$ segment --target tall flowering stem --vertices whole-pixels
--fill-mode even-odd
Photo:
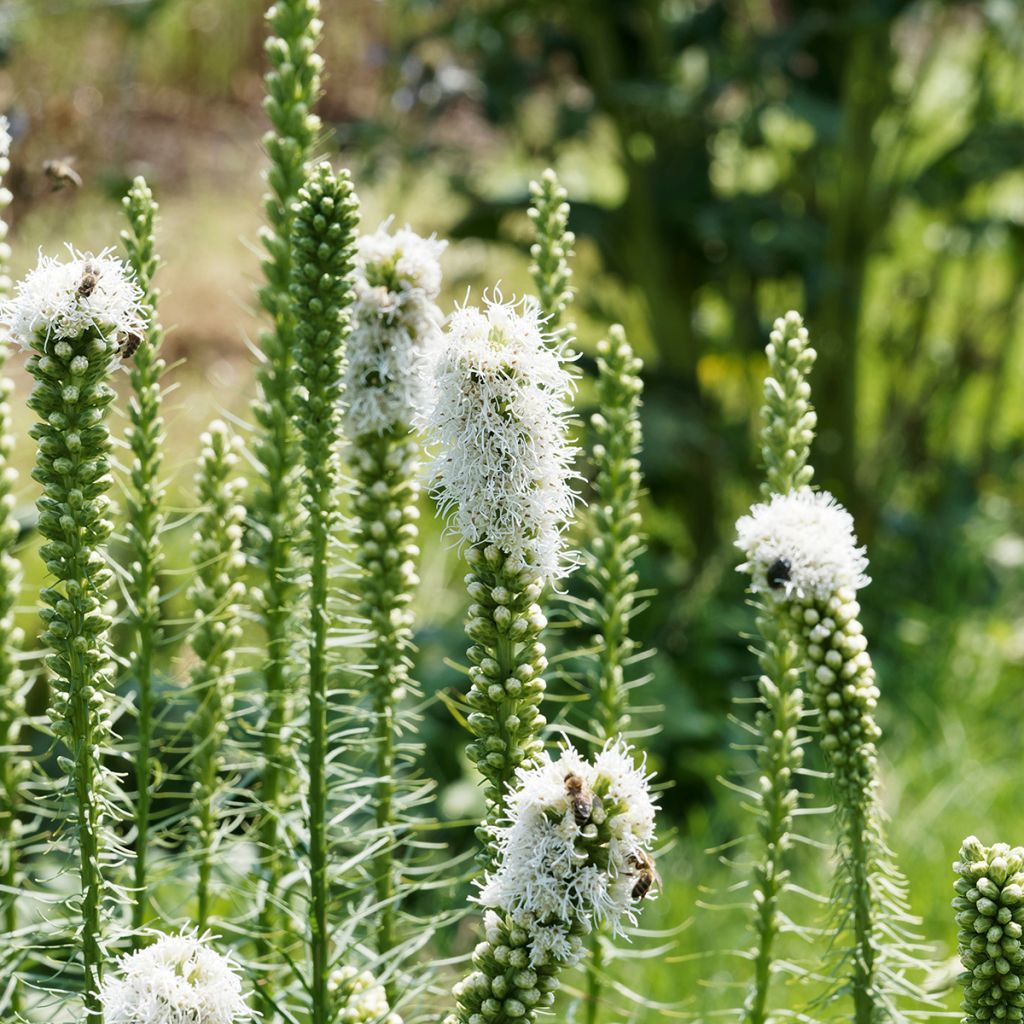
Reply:
[[[528,214],[534,225],[536,238],[530,247],[531,260],[530,271],[533,278],[542,312],[547,319],[548,330],[554,331],[564,326],[563,320],[573,296],[572,275],[569,260],[573,255],[574,234],[567,228],[570,211],[567,192],[559,183],[555,172],[550,168],[545,170],[540,179],[530,183],[531,203]]]
[[[26,773],[20,747],[25,711],[24,691],[25,681],[15,656],[22,643],[21,631],[15,626],[15,611],[20,591],[22,572],[14,551],[19,534],[18,524],[13,515],[16,472],[11,465],[13,442],[10,402],[14,383],[2,373],[8,354],[8,344],[0,341],[0,883],[3,930],[8,935],[14,935],[18,923],[17,892],[19,876],[17,816],[22,803],[21,787]],[[11,193],[0,184],[0,298],[6,299],[10,291],[9,264],[10,251],[6,242],[7,224],[2,214],[11,201]],[[0,183],[8,172],[10,139],[6,118],[0,117]],[[12,983],[7,1009],[16,1015],[20,1007],[20,991],[16,979]]]
[[[132,357],[130,372],[132,395],[129,404],[127,438],[133,459],[126,495],[126,530],[129,559],[127,616],[132,635],[131,673],[138,690],[138,747],[136,757],[135,842],[133,923],[137,942],[142,941],[139,932],[147,920],[149,904],[148,849],[152,793],[153,695],[154,657],[160,638],[160,596],[158,576],[164,558],[160,538],[165,519],[162,507],[164,492],[161,476],[164,435],[161,376],[166,364],[159,354],[162,331],[155,315],[159,293],[152,281],[161,263],[155,249],[154,222],[158,207],[144,178],[137,176],[123,201],[129,227],[120,236],[142,295],[149,328]]]
[[[310,934],[311,975],[308,981],[312,1024],[327,1024],[331,1018],[329,996],[330,952],[326,769],[327,749],[329,558],[330,539],[339,521],[338,498],[340,485],[341,401],[344,369],[344,347],[350,324],[348,308],[352,302],[358,205],[347,171],[336,175],[325,162],[312,172],[298,199],[292,237],[292,298],[295,313],[294,412],[304,464],[305,550],[309,572],[308,704],[309,708],[309,850],[311,890]]]
[[[105,417],[115,394],[107,383],[124,340],[143,331],[140,291],[121,262],[109,256],[73,256],[67,263],[43,259],[19,286],[3,312],[15,338],[32,352],[27,366],[36,383],[28,403],[40,420],[30,431],[39,444],[33,477],[44,487],[38,503],[38,528],[45,541],[39,552],[54,582],[42,590],[43,643],[51,650],[46,663],[53,677],[50,716],[54,733],[68,753],[61,759],[75,803],[70,824],[77,842],[81,891],[75,905],[79,908],[84,1007],[91,1020],[102,1022],[99,990],[104,960],[104,920],[109,907],[106,875],[125,855],[110,827],[121,814],[115,803],[115,784],[103,762],[103,753],[112,745],[111,700],[114,678],[109,639],[110,620],[104,598],[111,576],[105,564],[104,547],[111,530],[108,513],[110,439]]]
[[[293,377],[294,319],[290,296],[293,208],[321,123],[311,111],[320,94],[321,59],[315,51],[320,37],[319,0],[277,0],[266,13],[270,34],[266,46],[270,67],[266,80],[265,108],[273,126],[263,139],[271,163],[265,175],[269,190],[264,202],[267,224],[260,234],[266,251],[262,264],[265,281],[258,300],[273,323],[260,339],[263,358],[257,370],[259,397],[252,409],[258,430],[253,449],[261,468],[259,486],[253,498],[252,513],[257,535],[260,578],[258,614],[265,635],[267,655],[264,676],[266,707],[262,746],[263,770],[259,843],[264,889],[258,912],[262,954],[269,955],[274,950],[274,932],[278,928],[277,899],[281,876],[288,868],[281,824],[290,793],[285,743],[293,681],[288,670],[296,598],[295,565],[296,540],[295,527],[299,509],[296,470],[299,461],[291,415]],[[274,1012],[268,1003],[263,1012]]]
[[[344,398],[346,433],[352,442],[351,465],[355,481],[355,543],[362,576],[360,612],[370,627],[369,661],[374,667],[370,680],[375,720],[376,825],[384,841],[373,869],[380,914],[375,936],[378,953],[385,954],[396,942],[396,845],[394,835],[396,808],[396,709],[409,678],[412,617],[409,607],[417,587],[419,468],[419,443],[412,432],[414,421],[425,412],[428,368],[439,342],[442,316],[436,302],[441,283],[440,256],[445,243],[420,237],[406,228],[392,234],[384,227],[358,240],[352,332],[348,340]]]
[[[193,581],[187,593],[196,620],[190,643],[195,660],[190,679],[190,690],[197,702],[190,729],[192,744],[187,760],[191,779],[197,866],[197,927],[204,932],[210,921],[212,873],[219,853],[219,800],[223,750],[233,698],[235,654],[242,638],[241,604],[247,590],[242,578],[245,566],[242,544],[245,509],[241,502],[246,480],[239,476],[240,443],[222,421],[215,421],[201,437],[202,447],[195,483],[200,508],[192,538]]]
[[[520,768],[507,798],[507,820],[494,830],[497,861],[485,878],[477,901],[485,908],[485,939],[474,950],[472,972],[454,988],[457,1009],[445,1024],[469,1024],[482,1019],[502,1024],[532,1022],[553,1003],[559,971],[580,961],[584,953],[584,938],[601,923],[618,932],[626,922],[635,923],[638,908],[657,880],[649,851],[654,839],[654,808],[643,766],[637,767],[626,744],[610,743],[589,763],[568,745],[554,761],[546,754],[531,768]]]
[[[849,949],[840,966],[846,980],[842,990],[852,994],[855,1024],[868,1024],[879,1019],[902,1019],[895,998],[914,990],[904,973],[911,964],[907,926],[913,923],[906,904],[906,883],[893,864],[884,839],[878,796],[877,742],[881,734],[874,716],[879,694],[859,615],[856,591],[867,583],[865,550],[857,546],[852,518],[829,494],[804,488],[773,497],[738,522],[738,545],[747,557],[742,568],[751,575],[751,590],[763,600],[777,602],[807,667],[809,696],[820,722],[820,743],[833,778],[840,874],[836,887],[837,926],[849,932]]]
[[[566,436],[572,382],[560,352],[541,331],[537,307],[488,300],[484,310],[468,307],[457,310],[449,320],[444,349],[436,366],[428,428],[435,450],[431,465],[433,491],[453,533],[467,546],[469,607],[466,631],[472,643],[468,651],[470,682],[468,723],[475,736],[468,751],[486,783],[487,816],[480,834],[487,842],[490,830],[505,816],[507,792],[521,766],[531,765],[540,754],[543,717],[538,709],[546,686],[542,675],[547,665],[542,638],[546,620],[539,603],[547,583],[564,572],[563,533],[575,500],[569,484],[574,451]]]
[[[799,736],[805,698],[800,683],[801,662],[791,623],[778,601],[760,601],[755,590],[753,597],[758,638],[753,650],[761,670],[756,684],[761,705],[755,716],[758,780],[754,802],[760,853],[753,866],[753,979],[743,1011],[747,1024],[763,1024],[768,1019],[771,982],[776,971],[776,941],[785,924],[781,901],[789,878],[788,857],[793,841],[794,814],[800,798],[794,782],[804,760]],[[816,423],[807,377],[816,357],[799,314],[791,311],[775,322],[766,350],[769,366],[762,409],[761,454],[765,469],[764,493],[784,492],[809,483],[814,472],[808,461]]]
[[[958,860],[952,865],[957,877],[954,887],[956,894],[952,904],[956,912],[958,951],[964,970],[959,979],[963,987],[963,1024],[976,1024],[996,1020],[1019,1021],[1024,1017],[1024,848],[999,843],[987,848],[973,835],[963,841]]]

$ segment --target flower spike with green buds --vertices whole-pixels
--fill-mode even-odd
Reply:
[[[385,226],[358,239],[352,331],[349,335],[343,400],[348,438],[352,441],[350,460],[355,482],[355,545],[362,574],[360,612],[370,625],[369,659],[374,668],[369,680],[375,716],[376,822],[383,843],[374,870],[380,917],[376,931],[377,952],[383,954],[395,945],[395,844],[391,835],[395,817],[395,772],[396,706],[408,679],[412,618],[409,608],[417,585],[417,541],[419,444],[411,432],[415,421],[424,413],[428,392],[428,369],[440,340],[442,316],[436,302],[441,282],[440,256],[446,243],[420,237],[407,228],[390,234]]]
[[[296,475],[299,459],[291,416],[293,380],[294,324],[290,294],[293,205],[306,176],[307,167],[321,124],[312,110],[319,97],[322,59],[316,52],[321,30],[319,0],[278,0],[266,11],[270,35],[265,46],[270,66],[266,79],[265,107],[273,127],[263,138],[270,162],[265,174],[269,190],[264,203],[268,223],[260,234],[266,252],[262,266],[265,281],[258,299],[273,323],[259,338],[263,357],[257,371],[260,394],[252,409],[257,431],[253,447],[262,480],[253,497],[251,513],[256,537],[260,580],[257,612],[266,640],[267,656],[263,679],[266,705],[262,744],[263,775],[261,792],[262,818],[259,831],[260,871],[264,888],[257,913],[263,954],[273,951],[273,934],[279,925],[275,897],[281,877],[288,869],[281,823],[294,794],[286,740],[294,680],[288,672],[297,597],[295,577],[296,524],[300,517]],[[273,1012],[269,1003],[262,1006],[265,1014]]]
[[[241,444],[222,421],[214,421],[201,438],[202,448],[195,480],[200,509],[192,539],[194,579],[187,596],[194,608],[195,628],[190,642],[196,661],[191,673],[190,689],[198,703],[191,724],[192,746],[188,756],[188,773],[192,779],[194,826],[198,868],[196,925],[203,931],[209,922],[212,872],[219,851],[218,806],[223,750],[233,698],[235,653],[243,635],[239,612],[247,590],[242,579],[245,567],[242,543],[245,509],[241,502],[246,480],[238,475]]]
[[[385,987],[379,984],[369,971],[358,972],[352,966],[346,966],[332,972],[329,985],[332,996],[339,1007],[337,1019],[340,1024],[403,1024],[402,1017],[391,1010]]]
[[[562,320],[572,300],[574,290],[571,285],[572,273],[568,260],[574,255],[572,247],[576,237],[567,227],[570,210],[567,191],[559,184],[555,171],[546,169],[540,179],[530,183],[531,204],[528,214],[534,225],[536,240],[531,246],[530,253],[532,261],[530,266],[542,312],[546,318],[549,330],[554,331],[564,326],[571,335],[572,325],[563,325]]]
[[[558,971],[579,961],[584,951],[583,938],[602,921],[616,931],[626,922],[634,922],[639,906],[657,882],[650,849],[654,839],[654,805],[649,791],[650,776],[634,763],[630,748],[619,740],[606,745],[592,762],[585,761],[568,743],[555,761],[546,755],[534,767],[517,771],[516,785],[507,798],[508,820],[494,830],[497,848],[496,866],[485,878],[477,901],[489,909],[485,917],[486,938],[473,953],[474,971],[455,988],[458,1011],[447,1019],[450,1024],[533,1022],[539,1012],[552,1004]]]
[[[309,787],[309,847],[311,887],[310,942],[312,975],[308,983],[312,1005],[311,1024],[328,1024],[330,956],[326,765],[331,752],[327,744],[329,563],[330,540],[339,521],[338,498],[340,484],[341,404],[345,342],[350,326],[348,306],[352,303],[358,204],[347,171],[336,175],[327,162],[319,164],[300,191],[293,228],[291,293],[295,311],[294,414],[304,461],[305,548],[309,567],[309,633],[308,662],[310,739],[308,755]]]
[[[959,977],[963,987],[963,1024],[979,1024],[991,1021],[1024,1021],[1024,848],[997,844],[988,849],[973,835],[963,841],[958,860],[952,866],[958,877],[954,886],[957,896],[953,901],[958,929],[958,950],[964,971]]]
[[[879,1018],[901,1019],[894,997],[914,988],[903,974],[909,964],[907,926],[913,923],[905,902],[906,882],[895,867],[884,839],[878,796],[877,742],[881,734],[874,715],[879,695],[855,592],[867,583],[865,550],[857,545],[851,516],[826,492],[815,493],[806,488],[773,497],[739,521],[737,545],[747,557],[742,569],[751,574],[751,589],[769,605],[777,604],[807,666],[809,695],[819,719],[820,743],[833,777],[842,878],[836,888],[842,926],[850,927],[852,947],[845,968],[849,972],[848,990],[853,996],[855,1024],[869,1024]]]
[[[137,281],[143,293],[143,307],[149,320],[147,335],[133,355],[129,369],[133,393],[128,409],[129,423],[126,435],[133,457],[126,497],[127,513],[125,526],[129,551],[128,618],[132,634],[131,672],[138,690],[138,748],[136,757],[135,844],[133,925],[140,943],[139,931],[147,919],[149,891],[147,876],[152,774],[153,684],[155,650],[160,638],[160,596],[158,577],[163,559],[160,537],[164,523],[162,505],[164,489],[161,479],[164,427],[160,378],[165,366],[159,354],[162,332],[155,315],[159,292],[152,282],[161,262],[155,251],[154,220],[158,207],[144,178],[137,177],[122,202],[130,225],[120,235]]]
[[[19,535],[19,525],[13,515],[16,472],[11,465],[13,446],[10,400],[14,384],[2,371],[8,355],[8,345],[4,340],[0,345],[0,912],[0,926],[6,935],[13,936],[18,926],[17,897],[19,872],[17,816],[22,804],[22,785],[27,774],[27,764],[21,744],[21,734],[26,715],[24,674],[18,666],[16,655],[22,644],[21,630],[15,625],[15,610],[19,597],[22,575],[20,564],[13,552]],[[10,293],[9,262],[10,251],[6,242],[7,224],[1,213],[11,202],[11,193],[0,185],[0,298]],[[6,118],[0,116],[0,183],[8,173],[10,137]],[[5,1006],[0,992],[0,1009],[17,1014],[20,1008],[20,991],[16,979],[12,984],[9,1005]]]
[[[104,980],[100,998],[106,1024],[241,1024],[254,1018],[244,994],[238,967],[232,959],[217,952],[212,946],[208,935],[163,935],[147,948],[119,957],[116,975]]]
[[[141,293],[124,264],[106,255],[73,255],[65,264],[41,256],[38,267],[18,285],[14,298],[3,305],[3,320],[10,325],[15,340],[32,352],[27,367],[36,381],[29,403],[40,420],[31,430],[39,448],[33,477],[42,485],[38,524],[45,541],[39,553],[54,582],[42,590],[43,641],[52,652],[46,662],[53,676],[50,712],[54,733],[70,754],[63,761],[76,802],[71,824],[77,839],[80,873],[81,948],[84,977],[82,989],[85,1011],[102,1024],[98,994],[105,955],[103,931],[109,892],[105,876],[125,855],[110,827],[118,814],[115,783],[103,762],[102,752],[112,744],[110,695],[113,684],[106,591],[111,575],[104,562],[104,547],[109,535],[110,439],[105,417],[115,394],[107,382],[126,336],[144,331]]]
[[[539,603],[547,583],[566,571],[562,535],[576,499],[569,485],[574,450],[566,438],[572,380],[557,349],[547,346],[534,306],[487,301],[485,310],[461,308],[448,321],[447,346],[435,367],[433,406],[426,426],[435,448],[431,469],[436,497],[452,531],[468,546],[470,605],[466,630],[472,642],[468,723],[476,738],[468,750],[486,783],[489,825],[503,818],[505,796],[519,766],[532,764],[541,751],[539,732],[545,722],[538,709],[545,687],[542,676],[547,664],[541,639],[546,620]]]

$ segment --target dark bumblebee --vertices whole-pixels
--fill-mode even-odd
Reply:
[[[139,348],[143,340],[140,334],[133,332],[126,332],[122,338],[120,350],[120,356],[125,359],[130,359],[136,352]]]
[[[770,587],[774,589],[778,589],[791,580],[791,565],[789,561],[779,557],[767,570],[767,581]]]

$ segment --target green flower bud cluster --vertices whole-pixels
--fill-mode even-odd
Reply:
[[[489,912],[486,922],[486,937],[475,948],[472,959],[474,970],[453,989],[457,1010],[446,1018],[444,1024],[532,1024],[538,1015],[552,1006],[558,984],[557,975],[564,964],[550,957],[541,965],[532,962],[527,931],[510,923],[506,917]]]
[[[294,609],[297,601],[295,532],[299,516],[297,478],[299,461],[291,417],[293,340],[293,322],[290,296],[293,205],[303,182],[321,122],[311,111],[319,97],[322,60],[316,52],[320,36],[319,0],[277,0],[266,13],[270,34],[266,46],[270,67],[266,77],[265,108],[273,126],[263,139],[270,162],[266,172],[268,191],[265,200],[266,225],[260,234],[266,253],[262,266],[265,283],[259,292],[259,301],[274,322],[260,337],[263,358],[256,372],[260,395],[251,408],[257,429],[253,449],[261,470],[251,509],[260,584],[255,608],[265,636],[265,719],[262,725],[262,819],[259,836],[263,880],[268,893],[276,890],[282,874],[292,868],[281,855],[285,845],[280,823],[294,795],[286,740],[294,680],[288,670],[294,631]],[[274,900],[263,895],[258,912],[258,928],[264,936],[271,936],[279,923]],[[273,949],[273,938],[261,939],[261,953],[268,955]],[[267,1017],[276,1012],[270,1002],[263,1002],[262,1011]]]
[[[130,366],[132,396],[129,403],[126,439],[133,456],[126,496],[127,514],[125,520],[129,571],[126,575],[127,620],[132,633],[131,673],[138,691],[138,746],[136,758],[135,844],[133,924],[137,932],[145,924],[148,909],[147,856],[151,803],[154,653],[160,639],[160,595],[158,576],[164,558],[160,538],[165,522],[162,506],[164,489],[161,478],[163,442],[165,438],[160,378],[166,365],[159,354],[162,331],[155,315],[159,293],[152,282],[161,262],[155,251],[154,222],[158,207],[144,178],[137,176],[122,202],[130,226],[120,235],[131,267],[142,292],[142,306],[149,320],[147,335],[134,353]]]
[[[634,353],[621,326],[615,325],[598,345],[597,398],[601,410],[590,418],[595,437],[591,455],[596,469],[595,500],[591,508],[591,533],[585,557],[586,578],[594,593],[587,612],[597,633],[598,671],[594,681],[595,706],[591,728],[600,743],[626,732],[629,724],[627,666],[637,644],[629,635],[629,626],[636,609],[639,578],[633,567],[644,546],[638,502],[642,479],[638,456],[643,442],[639,414],[643,384],[641,379],[642,361]]]
[[[200,509],[192,539],[193,582],[187,593],[194,610],[195,626],[190,642],[196,661],[191,673],[191,689],[198,702],[191,723],[192,747],[187,760],[192,782],[194,829],[198,867],[196,927],[202,932],[207,927],[210,914],[212,874],[218,851],[223,750],[233,698],[235,657],[242,635],[240,616],[246,588],[242,578],[245,568],[242,540],[245,510],[241,502],[245,481],[238,475],[241,446],[223,422],[215,421],[202,436],[202,448],[195,480]]]
[[[419,555],[417,521],[419,517],[418,444],[409,434],[366,434],[352,452],[351,464],[355,482],[354,498],[356,559],[361,571],[359,612],[369,625],[370,637],[369,661],[374,667],[369,682],[373,703],[376,782],[375,793],[376,824],[383,844],[373,869],[380,915],[376,932],[378,953],[382,954],[395,945],[395,842],[392,833],[395,816],[395,772],[396,710],[409,679],[413,616],[409,608],[420,580],[416,569]]]
[[[308,775],[309,843],[311,893],[311,976],[307,985],[311,1000],[310,1024],[326,1024],[331,1017],[328,990],[330,955],[326,764],[329,755],[327,730],[329,594],[329,547],[339,519],[338,492],[340,483],[341,403],[344,368],[344,343],[350,328],[348,308],[354,298],[353,281],[358,205],[347,171],[336,175],[328,163],[321,163],[309,176],[296,204],[292,238],[292,299],[295,318],[294,419],[300,438],[304,464],[305,550],[309,573],[308,673],[309,715]]]
[[[764,424],[761,437],[761,453],[767,474],[761,488],[764,497],[789,492],[811,483],[813,470],[808,461],[817,423],[816,414],[810,402],[811,390],[807,378],[816,360],[816,351],[810,346],[808,333],[798,312],[792,311],[775,321],[766,350],[770,372],[764,383],[765,403],[761,411]]]
[[[570,207],[567,201],[568,193],[559,183],[555,172],[549,168],[542,175],[539,181],[530,182],[532,202],[527,214],[533,222],[536,239],[530,250],[531,258],[530,271],[534,281],[543,314],[548,318],[547,331],[556,331],[562,324],[562,320],[572,300],[574,290],[571,286],[572,271],[568,262],[573,255],[574,234],[567,229]]]
[[[81,943],[84,975],[83,992],[85,1011],[101,1022],[99,996],[104,953],[103,932],[109,906],[106,874],[123,856],[111,826],[121,813],[115,803],[116,782],[102,761],[113,740],[111,723],[114,676],[109,639],[111,616],[105,596],[112,576],[106,565],[104,547],[112,528],[109,518],[110,439],[105,417],[115,394],[106,382],[117,361],[118,342],[91,328],[80,335],[49,342],[37,334],[27,366],[36,382],[28,403],[40,420],[30,430],[39,447],[33,477],[44,489],[37,503],[39,530],[45,540],[39,552],[54,583],[41,590],[42,641],[51,651],[45,662],[52,675],[50,714],[53,732],[69,754],[58,758],[76,800],[68,829],[77,836],[81,882]]]
[[[485,844],[490,845],[489,827],[504,817],[506,795],[518,767],[531,765],[543,748],[539,734],[546,722],[538,709],[546,689],[543,676],[548,664],[541,637],[547,621],[539,603],[544,592],[544,582],[528,568],[515,570],[506,566],[507,556],[494,545],[470,547],[466,556],[472,571],[465,577],[471,602],[465,629],[472,643],[467,652],[471,687],[466,700],[471,710],[467,721],[476,738],[466,749],[486,783],[487,818],[477,833]]]
[[[987,849],[975,836],[965,839],[953,868],[958,876],[954,886],[957,896],[952,902],[958,927],[958,950],[964,971],[959,977],[964,989],[963,1024],[988,1021],[1024,1021],[1024,876],[1024,848],[998,843]]]
[[[814,600],[794,600],[790,606],[807,660],[809,696],[819,715],[820,743],[833,772],[835,785],[848,801],[871,801],[877,785],[877,742],[882,735],[874,717],[879,693],[865,635],[859,619],[860,607],[853,591],[842,590],[824,603]]]

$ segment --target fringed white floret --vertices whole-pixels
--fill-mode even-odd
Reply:
[[[776,494],[766,503],[755,504],[748,515],[741,517],[737,523],[737,545],[747,558],[737,569],[750,574],[752,591],[782,597],[809,598],[824,601],[841,590],[855,591],[871,582],[865,573],[868,565],[865,548],[857,545],[853,517],[827,492],[804,488],[782,495]]]
[[[478,900],[483,906],[504,912],[529,934],[532,962],[543,963],[550,956],[569,963],[577,961],[583,950],[578,934],[603,921],[620,934],[626,922],[635,923],[637,900],[633,891],[654,838],[655,811],[644,763],[635,764],[630,747],[620,740],[607,745],[590,764],[568,743],[555,761],[546,754],[538,766],[517,771],[517,784],[509,796],[507,822],[496,829],[497,869],[485,877]],[[592,802],[590,820],[580,821],[578,799]],[[577,790],[566,784],[570,779],[579,780]]]
[[[109,249],[97,255],[79,252],[68,246],[70,259],[63,261],[40,254],[38,264],[16,287],[14,296],[0,306],[0,320],[7,325],[14,340],[25,349],[40,340],[46,341],[77,337],[89,330],[96,330],[109,341],[118,341],[122,335],[143,333],[144,317],[141,306],[142,293],[126,263],[109,255]],[[88,269],[92,286],[82,287]]]
[[[330,991],[340,1000],[345,1000],[336,1019],[342,1024],[402,1024],[402,1017],[391,1010],[384,987],[380,985],[369,971],[358,972],[354,967],[346,966],[332,972],[329,984]]]
[[[118,961],[119,976],[107,977],[101,989],[100,998],[106,1024],[235,1024],[251,1020],[253,1015],[242,992],[242,983],[234,962],[211,948],[208,936],[183,935],[164,936],[140,951],[122,956]]]
[[[436,356],[443,318],[436,301],[441,285],[440,257],[447,243],[435,238],[423,238],[406,227],[390,234],[387,223],[372,234],[363,236],[358,240],[352,332],[348,340],[344,398],[347,433],[351,438],[409,428],[426,412],[429,367]]]
[[[436,364],[427,430],[435,451],[430,468],[433,493],[452,531],[469,545],[492,544],[505,553],[512,569],[529,567],[546,579],[558,578],[568,570],[562,537],[574,507],[575,495],[570,485],[575,451],[566,436],[573,382],[560,349],[543,334],[541,317],[534,304],[503,302],[500,295],[485,299],[483,309],[462,306],[453,313],[448,322],[444,348]]]

